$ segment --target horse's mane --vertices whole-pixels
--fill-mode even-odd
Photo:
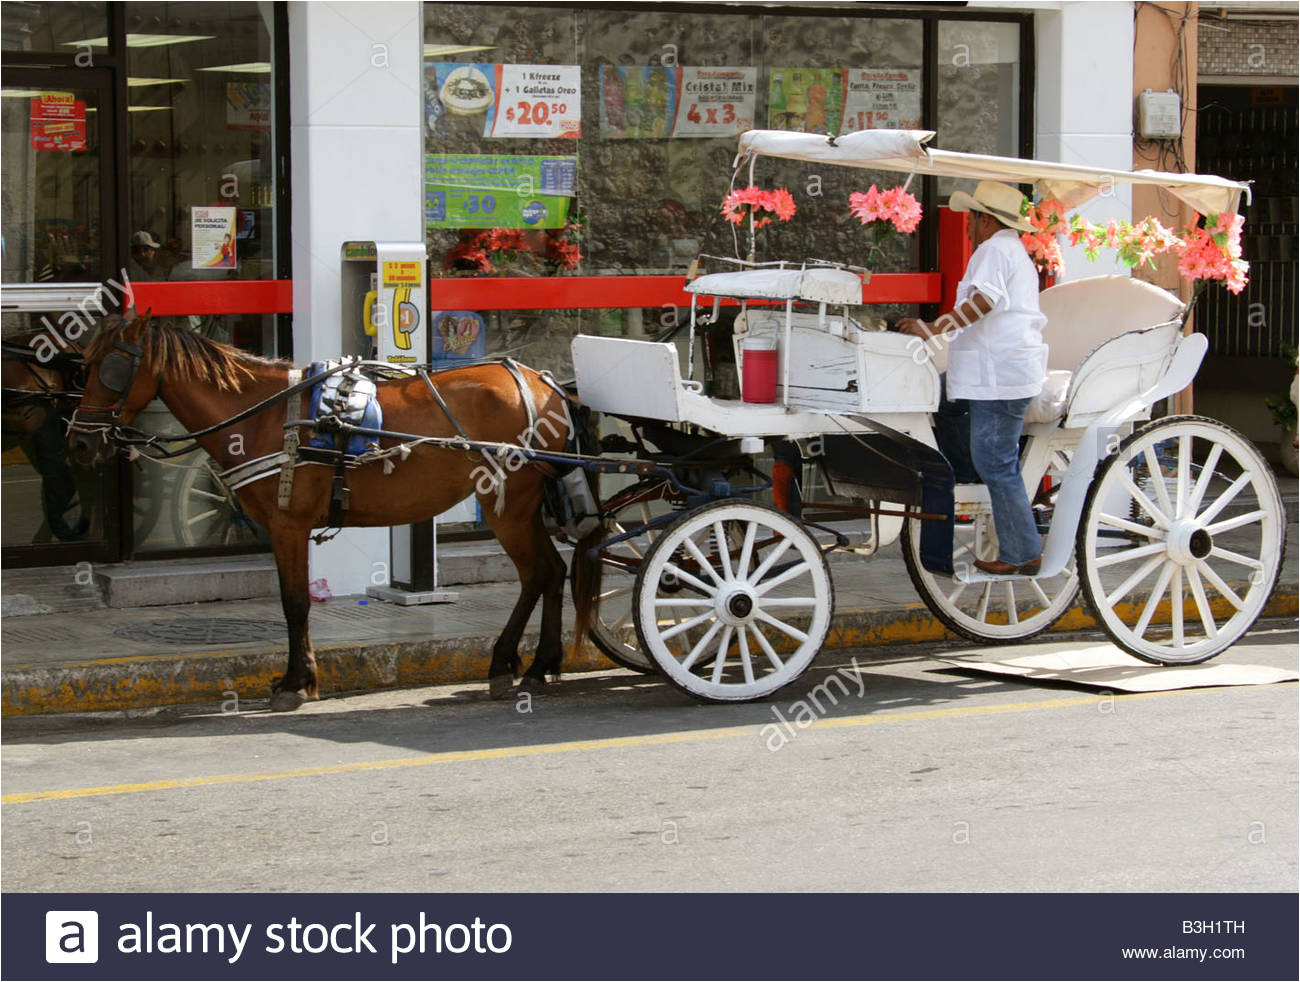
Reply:
[[[98,333],[86,351],[86,360],[95,363],[111,351],[114,341],[134,335],[134,340],[142,349],[142,362],[151,362],[179,381],[212,382],[219,390],[239,392],[245,380],[255,377],[252,368],[278,366],[282,361],[254,355],[232,346],[211,340],[194,331],[154,322],[147,314],[132,321],[113,316],[105,319]]]

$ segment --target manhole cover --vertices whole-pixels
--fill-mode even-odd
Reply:
[[[188,619],[154,620],[124,625],[111,632],[117,637],[140,642],[161,642],[175,644],[206,643],[226,644],[270,640],[281,640],[285,638],[285,627],[281,624],[255,620],[228,618],[194,618]]]

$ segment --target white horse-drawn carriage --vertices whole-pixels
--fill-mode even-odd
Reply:
[[[1191,383],[1207,349],[1205,337],[1184,331],[1184,303],[1165,290],[1119,275],[1069,282],[1041,293],[1052,374],[1026,416],[1022,474],[1046,535],[1042,569],[1036,576],[994,576],[974,568],[974,559],[996,557],[997,542],[986,488],[956,483],[936,444],[931,414],[938,408],[943,355],[915,338],[864,327],[861,276],[835,263],[758,264],[699,276],[690,282],[692,347],[697,324],[717,317],[720,298],[739,305],[732,337],[741,374],[749,341],[766,335],[779,351],[776,402],[762,405],[707,395],[676,343],[588,336],[574,338],[572,352],[579,398],[618,426],[605,441],[606,455],[623,452],[639,465],[629,485],[606,492],[601,510],[608,536],[595,551],[604,576],[592,639],[617,662],[644,671],[658,670],[676,687],[705,700],[734,701],[767,697],[802,674],[826,641],[835,601],[827,554],[842,546],[867,555],[900,540],[910,577],[927,605],[951,629],[972,640],[997,644],[1024,640],[1052,626],[1073,604],[1080,587],[1101,626],[1118,646],[1150,663],[1187,664],[1213,658],[1241,637],[1262,613],[1280,570],[1284,537],[1283,503],[1268,465],[1250,442],[1220,422],[1194,416],[1152,417],[1153,408]],[[1072,207],[1119,183],[1158,185],[1204,213],[1234,212],[1245,185],[1213,177],[1117,171],[927,149],[930,133],[867,130],[837,138],[755,130],[742,135],[736,173],[765,155],[913,174],[1029,182]],[[793,442],[821,467],[838,498],[857,502],[854,535],[759,503],[749,493],[765,484],[753,461],[773,441]]]

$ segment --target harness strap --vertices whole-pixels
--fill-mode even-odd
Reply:
[[[523,375],[517,362],[510,358],[502,359],[502,366],[510,373],[519,389],[522,401],[525,408],[528,422],[524,437],[523,445],[527,448],[531,448],[536,434],[537,414],[537,409],[532,391]]]
[[[435,401],[451,423],[459,436],[468,440],[468,435],[432,381],[426,368],[422,366],[417,370],[419,375],[429,389]]]
[[[297,464],[300,442],[300,434],[297,427],[286,426],[284,432],[284,460],[280,470],[277,502],[280,510],[289,510],[292,498],[294,472]],[[290,391],[302,380],[303,371],[296,368],[290,368],[287,381]],[[286,397],[285,402],[286,424],[292,421],[292,400]]]

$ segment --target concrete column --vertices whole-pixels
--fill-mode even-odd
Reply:
[[[296,3],[289,5],[294,360],[299,363],[341,355],[340,245],[347,240],[417,241],[423,238],[422,5],[416,0],[380,2]],[[335,595],[363,593],[377,565],[389,563],[388,529],[347,529],[332,542],[311,549],[311,578],[325,577]]]
[[[1106,0],[1102,2],[1065,2],[1035,13],[1037,64],[1035,126],[1037,159],[1131,170],[1133,162],[1133,2]],[[1087,219],[1104,223],[1112,218],[1129,220],[1132,216],[1132,191],[1126,184],[1093,199],[1079,210]],[[1068,280],[1125,272],[1127,268],[1113,262],[1113,252],[1106,249],[1094,264],[1087,261],[1082,250],[1061,243]]]

